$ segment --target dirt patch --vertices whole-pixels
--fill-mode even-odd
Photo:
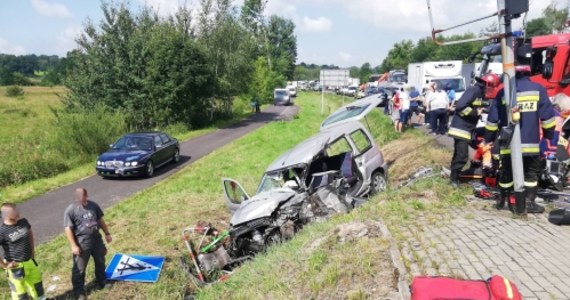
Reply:
[[[304,253],[307,257],[303,272],[309,280],[301,284],[296,298],[325,299],[399,299],[397,285],[398,287],[399,270],[393,266],[390,254],[390,241],[382,235],[381,223],[370,221],[365,222],[352,222],[339,225],[328,232],[325,236],[310,243],[305,249]]]
[[[438,169],[442,166],[446,166],[449,162],[450,154],[449,150],[440,147],[430,137],[419,137],[412,133],[402,135],[402,138],[392,142],[381,148],[385,158],[389,165],[390,175],[389,182],[398,185],[409,178],[421,167],[430,167]]]

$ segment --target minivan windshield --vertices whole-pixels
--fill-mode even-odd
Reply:
[[[370,105],[371,104],[365,104],[367,105],[359,106],[348,106],[346,110],[340,111],[331,115],[324,121],[322,125],[323,127],[327,125],[348,119],[359,115],[367,109]]]

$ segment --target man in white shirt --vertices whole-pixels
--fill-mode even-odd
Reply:
[[[437,86],[437,85],[434,81],[431,86],[433,92],[429,93],[428,100],[428,108],[431,113],[431,133],[435,135],[443,135],[446,133],[447,121],[446,123],[449,107],[449,103],[447,93]]]

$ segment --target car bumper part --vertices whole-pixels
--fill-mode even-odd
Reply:
[[[105,168],[97,167],[96,170],[99,175],[105,177],[121,177],[140,176],[145,174],[145,165],[139,165],[135,167],[131,167],[115,168],[116,169],[109,168]]]

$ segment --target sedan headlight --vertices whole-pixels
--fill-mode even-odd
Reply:
[[[138,164],[138,162],[136,161],[134,161],[130,164],[133,166],[137,166]]]
[[[100,161],[97,161],[97,165],[99,166],[104,164]]]
[[[126,166],[128,167],[132,164],[130,162],[126,162],[125,165]]]

